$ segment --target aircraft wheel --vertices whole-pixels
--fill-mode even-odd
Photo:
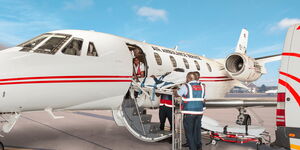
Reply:
[[[211,143],[212,145],[216,145],[217,143],[217,141],[216,140],[212,140]]]

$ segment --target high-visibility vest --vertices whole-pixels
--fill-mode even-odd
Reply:
[[[160,106],[173,107],[172,102],[172,95],[162,94],[161,93]]]
[[[200,82],[196,81],[192,81],[184,85],[187,87],[187,94],[182,96],[182,106],[181,111],[184,115],[185,114],[202,115],[205,108],[204,98],[205,96],[205,85]]]

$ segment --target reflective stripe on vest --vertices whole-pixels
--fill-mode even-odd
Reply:
[[[183,103],[182,105],[183,107],[181,112],[184,114],[196,114],[200,115],[203,114],[204,107],[204,103],[205,89],[203,84],[199,82],[192,82],[194,81],[187,83],[186,86],[188,90],[187,95],[184,95],[186,96],[182,98]]]
[[[172,96],[170,95],[165,95],[163,94],[161,95],[160,106],[164,106],[164,105],[168,107],[173,107],[172,102]]]

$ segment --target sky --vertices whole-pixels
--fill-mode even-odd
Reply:
[[[74,29],[91,30],[113,34],[170,48],[179,47],[179,50],[185,51],[210,58],[224,58],[230,54],[233,53],[242,28],[248,29],[249,33],[249,40],[247,54],[253,58],[281,53],[287,29],[291,24],[300,23],[299,8],[300,4],[299,0],[219,0],[128,0],[33,0],[0,0],[0,46],[10,47],[23,42],[42,33],[54,30],[63,29]],[[255,84],[277,85],[279,61],[267,64],[268,73],[262,76]]]

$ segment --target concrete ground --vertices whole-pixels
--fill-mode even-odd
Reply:
[[[31,112],[23,113],[22,116],[10,134],[4,134],[5,137],[1,139],[7,150],[16,149],[26,149],[49,150],[131,150],[151,150],[155,149],[164,150],[170,150],[172,145],[167,142],[146,143],[137,139],[129,133],[125,127],[118,127],[113,120],[110,111],[81,111],[79,112],[58,112],[54,114],[65,116],[65,118],[56,120],[52,119],[46,112]],[[206,115],[215,119],[225,124],[234,124],[234,122],[238,113],[235,109],[208,109],[205,114]],[[271,134],[274,140],[275,118],[275,108],[252,108],[264,121],[264,125]],[[256,149],[255,143],[245,144],[234,144],[230,143],[220,142],[216,145],[210,145],[202,147],[205,150],[215,150],[219,149],[226,150],[249,150]],[[154,114],[153,119],[158,121],[157,112],[152,110],[151,109],[150,113]],[[203,136],[203,143],[209,142],[207,136]],[[256,120],[252,118],[254,124],[258,124]]]

